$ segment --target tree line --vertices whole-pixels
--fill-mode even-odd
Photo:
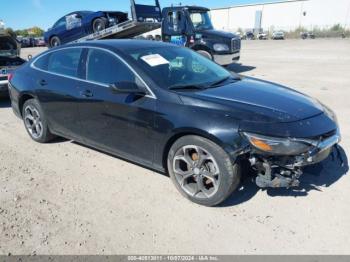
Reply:
[[[29,36],[34,37],[39,37],[43,36],[44,32],[44,30],[38,27],[34,27],[32,28],[20,30],[14,30],[11,28],[6,28],[5,31],[9,34],[14,37],[20,36],[27,37]]]

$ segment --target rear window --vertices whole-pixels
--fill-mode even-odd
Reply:
[[[42,70],[43,70],[47,71],[49,58],[50,55],[45,55],[41,57],[34,62],[34,66]]]
[[[81,48],[71,48],[69,49],[65,49],[56,51],[43,56],[38,59],[34,64],[34,66],[40,69],[54,73],[62,75],[74,77],[78,77],[78,71],[82,50]]]

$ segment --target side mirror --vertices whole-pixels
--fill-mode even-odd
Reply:
[[[27,56],[28,60],[28,61],[32,59],[32,55],[30,54]]]
[[[122,94],[134,94],[142,96],[145,96],[146,94],[147,93],[143,90],[141,90],[137,84],[133,82],[128,82],[124,81],[126,82],[120,82],[114,83],[110,85],[110,90],[111,88],[112,92]]]

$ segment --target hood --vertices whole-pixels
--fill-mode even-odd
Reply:
[[[10,36],[5,34],[3,35],[0,34],[0,57],[15,57],[19,56],[20,50],[19,44],[18,44],[17,40]]]
[[[232,33],[218,30],[212,29],[210,30],[201,30],[197,32],[199,32],[204,36],[208,37],[209,38],[217,40],[218,36],[220,38],[225,38],[230,39],[238,37],[238,36]]]
[[[185,104],[227,111],[234,118],[250,122],[273,123],[292,122],[312,117],[323,113],[323,107],[315,100],[303,94],[283,86],[269,82],[246,77],[239,81],[219,87],[208,89],[202,91],[181,93],[182,99]]]

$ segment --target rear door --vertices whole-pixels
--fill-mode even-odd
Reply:
[[[79,109],[81,116],[82,133],[88,144],[102,148],[141,163],[150,164],[153,160],[154,138],[153,133],[154,121],[155,99],[151,94],[146,96],[139,96],[132,94],[127,94],[115,93],[108,85],[121,82],[134,82],[141,88],[147,91],[147,89],[142,81],[124,62],[111,52],[101,49],[90,48],[87,54],[86,76],[87,82],[82,95],[82,101],[79,105]]]
[[[32,64],[38,70],[35,76],[37,95],[45,113],[46,113],[49,123],[50,128],[55,132],[70,138],[79,138],[80,136],[81,127],[79,121],[78,103],[80,102],[80,95],[81,89],[84,84],[80,79],[80,65],[85,62],[81,60],[83,52],[83,48],[68,48],[55,51],[41,57]]]

